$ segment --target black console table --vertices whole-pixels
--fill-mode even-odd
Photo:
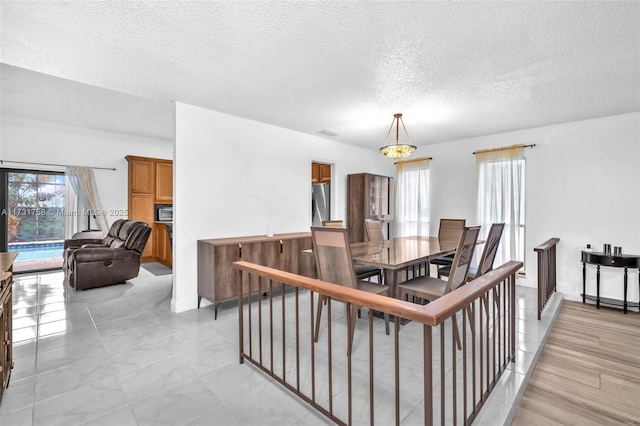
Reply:
[[[600,298],[600,266],[606,266],[624,268],[624,301],[622,303],[625,315],[629,307],[640,307],[640,299],[639,303],[627,302],[628,272],[628,268],[638,268],[640,273],[640,255],[623,255],[615,256],[606,254],[599,252],[594,252],[582,251],[583,273],[583,291],[582,295],[583,303],[585,303],[586,299],[595,300],[598,310],[601,302],[603,303],[620,306],[620,301],[614,299]],[[597,289],[596,297],[591,296],[586,294],[586,264],[592,264],[597,265],[597,273],[596,277]],[[640,296],[640,283],[639,285],[639,298]]]

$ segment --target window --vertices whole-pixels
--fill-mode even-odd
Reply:
[[[14,272],[20,272],[60,268],[62,264],[63,241],[65,237],[65,226],[68,203],[66,195],[67,187],[64,174],[59,172],[9,169],[0,169],[0,184],[3,195],[0,199],[0,251],[18,251],[19,255],[14,263]]]
[[[429,236],[429,158],[419,159],[396,163],[397,171],[396,211],[395,226],[396,236],[400,237],[405,236]]]
[[[8,172],[8,186],[7,184],[9,221],[8,231],[8,243],[54,241],[64,240],[64,208],[65,180],[64,175],[52,172],[48,173],[32,172]]]
[[[482,227],[481,238],[486,238],[492,223],[504,222],[505,226],[502,238],[494,264],[499,265],[511,260],[525,261],[525,162],[522,145],[503,149],[480,152],[476,153],[477,171],[477,202],[478,220]]]

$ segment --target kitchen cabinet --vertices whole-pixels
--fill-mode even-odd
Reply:
[[[169,239],[166,225],[161,223],[156,222],[157,236],[157,245],[156,243],[157,251],[156,255],[159,262],[169,267],[172,267],[172,250],[171,243]]]
[[[161,162],[158,160],[155,164],[155,201],[162,203],[172,203],[173,195],[173,165],[171,161]]]
[[[331,165],[329,164],[318,163],[312,162],[312,183],[324,183],[331,182]]]
[[[365,241],[365,230],[364,225],[365,219],[372,219],[383,220],[383,228],[388,239],[390,235],[390,223],[386,220],[393,215],[394,191],[394,185],[393,178],[389,177],[366,173],[359,173],[347,175],[347,226],[349,230],[350,241],[352,243]]]
[[[156,223],[154,207],[155,203],[171,204],[173,199],[173,160],[133,156],[126,156],[128,163],[128,218],[145,222],[153,228],[142,255],[142,262],[152,262],[157,261],[171,267],[172,259],[166,236],[166,229],[164,225]]]
[[[153,195],[151,194],[137,193],[131,193],[129,199],[129,218],[147,223],[153,228],[142,255],[142,262],[155,261],[157,249],[155,243],[158,239],[156,235],[157,231],[154,225],[154,208]]]
[[[232,263],[238,260],[242,260],[314,278],[316,277],[315,261],[312,255],[301,252],[312,248],[311,233],[276,234],[272,237],[259,236],[198,240],[198,308],[203,297],[215,305],[216,315],[219,304],[231,300],[237,299],[236,271],[232,268]],[[251,288],[254,292],[258,290],[259,277],[253,276],[251,284]],[[262,290],[267,291],[267,285],[265,281]]]
[[[155,174],[153,161],[144,159],[132,159],[129,163],[129,180],[131,192],[137,193],[152,194],[153,192],[155,180],[154,178]]]

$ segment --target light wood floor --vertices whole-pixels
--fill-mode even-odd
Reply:
[[[640,314],[634,312],[624,315],[621,310],[602,308],[598,311],[594,305],[565,301],[550,334],[514,419],[512,425],[640,425]]]

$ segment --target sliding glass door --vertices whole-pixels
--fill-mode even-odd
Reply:
[[[17,170],[1,169],[0,174],[4,196],[0,203],[2,203],[2,251],[16,251],[20,253],[14,264],[14,272],[52,269],[61,267],[63,245],[65,234],[65,216],[68,212],[65,208],[65,175],[61,172],[48,172],[29,170]]]

